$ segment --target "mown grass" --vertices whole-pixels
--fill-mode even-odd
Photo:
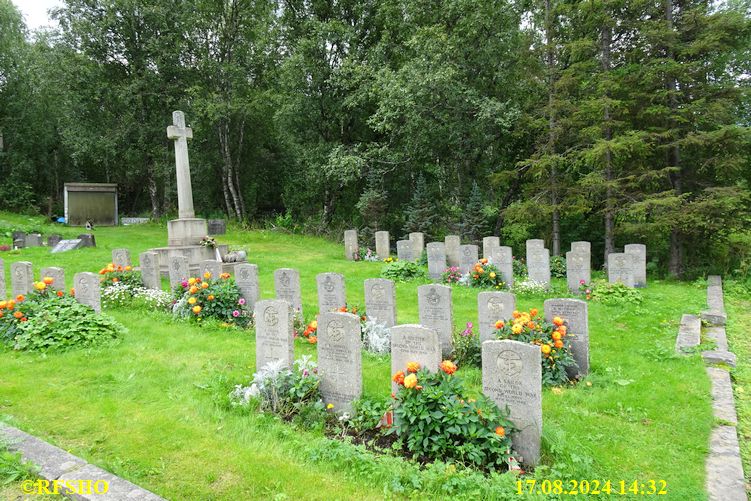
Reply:
[[[731,371],[738,421],[737,430],[746,481],[747,490],[751,490],[751,339],[748,334],[748,330],[751,323],[751,300],[747,297],[726,296],[725,300],[728,317],[726,329],[730,350],[737,355],[737,367]]]
[[[45,356],[0,351],[0,417],[170,499],[372,499],[411,494],[418,498],[518,498],[509,474],[481,480],[438,467],[422,470],[398,458],[380,457],[326,439],[320,430],[292,426],[265,416],[249,415],[227,408],[225,394],[232,384],[246,382],[254,370],[254,333],[173,322],[167,313],[117,310],[108,312],[130,329],[120,344],[97,350]],[[665,479],[668,483],[668,499],[704,499],[704,465],[712,423],[708,381],[700,357],[675,357],[673,347],[681,313],[698,313],[704,305],[706,291],[686,284],[653,281],[645,291],[643,305],[608,306],[590,303],[591,375],[578,386],[544,391],[544,456],[536,475],[538,479],[638,481]],[[313,237],[232,228],[220,241],[249,250],[250,261],[258,265],[262,298],[273,297],[273,269],[290,266],[300,270],[305,314],[310,318],[317,310],[315,274],[329,270],[344,273],[350,303],[363,305],[363,280],[379,275],[382,264],[345,262],[341,245]],[[96,271],[109,260],[111,248],[128,247],[134,257],[145,249],[166,244],[165,228],[152,224],[132,227],[96,229],[98,248],[53,255],[45,248],[1,253],[6,262],[31,260],[36,268],[53,265],[65,267],[70,285],[74,271]],[[368,398],[386,398],[389,393],[389,362],[366,354],[363,365],[364,391]],[[454,288],[454,316],[457,329],[476,319],[476,290]],[[398,314],[400,323],[418,322],[416,283],[397,284]],[[460,369],[473,391],[480,391],[480,373],[475,368]],[[542,307],[543,296],[517,297],[519,308]],[[0,213],[0,225],[18,224],[20,217]],[[297,344],[296,356],[316,353],[313,345]]]

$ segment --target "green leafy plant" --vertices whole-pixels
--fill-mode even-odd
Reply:
[[[489,264],[487,259],[482,259],[475,264],[474,268],[470,271],[469,284],[473,287],[499,289],[505,287],[505,284],[502,280],[502,275],[500,271],[496,266]]]
[[[397,281],[404,282],[418,279],[422,279],[427,276],[426,271],[416,263],[407,261],[392,261],[384,266],[381,272],[381,277]]]
[[[189,318],[195,321],[201,321],[205,319],[214,319],[226,324],[244,327],[250,324],[252,320],[251,312],[247,308],[245,299],[241,297],[240,291],[235,282],[228,274],[224,273],[215,279],[208,273],[202,278],[192,277],[188,280],[176,285],[173,291],[175,303],[173,307],[173,313],[176,317]]]
[[[549,386],[566,384],[569,380],[567,369],[576,366],[567,336],[568,327],[564,318],[554,317],[552,323],[539,316],[537,308],[533,308],[528,312],[522,312],[514,311],[512,318],[505,321],[497,321],[496,326],[496,337],[501,340],[508,339],[528,343],[539,346],[541,351],[542,375],[542,383]]]
[[[394,424],[392,430],[403,442],[407,450],[416,457],[432,460],[452,461],[487,469],[502,469],[512,455],[511,442],[509,435],[513,428],[507,414],[499,409],[493,402],[483,396],[477,400],[466,397],[461,378],[453,375],[458,366],[449,361],[443,361],[439,371],[433,373],[421,368],[414,362],[409,362],[405,371],[398,372],[392,379],[400,385],[394,400]]]
[[[456,331],[453,334],[453,360],[460,366],[468,366],[481,367],[481,346],[479,336],[473,332],[473,322],[467,322],[466,327],[462,332]]]
[[[639,304],[643,303],[643,296],[640,290],[635,288],[629,287],[620,282],[610,283],[604,280],[595,280],[587,286],[585,283],[585,295],[587,290],[591,291],[586,297],[591,300],[601,302],[606,305]]]
[[[566,266],[566,261],[565,257],[561,256],[550,256],[550,268],[551,276],[557,278],[566,278],[567,269]]]

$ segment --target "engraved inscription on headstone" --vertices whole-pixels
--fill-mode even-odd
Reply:
[[[492,259],[495,253],[496,249],[500,248],[500,241],[499,237],[495,236],[489,236],[483,238],[483,258]]]
[[[445,248],[445,244],[442,242],[433,242],[427,244],[428,271],[431,279],[440,279],[447,266]]]
[[[424,234],[421,232],[413,232],[408,235],[409,240],[412,242],[412,249],[414,260],[418,260],[422,258],[423,253],[425,249]]]
[[[450,286],[437,285],[425,285],[418,287],[418,303],[420,324],[433,329],[437,332],[442,346],[442,352],[444,356],[449,356],[452,351],[453,315],[452,310],[452,296]]]
[[[346,305],[346,299],[345,284],[343,275],[336,273],[322,273],[316,276],[317,284],[319,312],[326,312],[335,311]]]
[[[294,357],[294,316],[291,306],[285,300],[265,300],[256,302],[254,306],[254,313],[256,328],[256,370],[273,361],[282,360],[288,368],[292,368]]]
[[[591,243],[587,241],[576,241],[571,243],[571,251],[573,252],[591,254]]]
[[[15,298],[19,295],[27,295],[33,291],[33,271],[32,262],[20,261],[11,264],[11,276],[12,298]]]
[[[478,245],[460,245],[460,270],[462,274],[466,274],[471,272],[479,261],[478,250]]]
[[[113,249],[112,254],[112,261],[114,265],[124,268],[131,265],[130,252],[128,249],[122,248],[120,249]]]
[[[161,280],[159,268],[159,255],[155,252],[143,252],[139,256],[140,269],[143,283],[145,288],[160,290],[161,288]]]
[[[550,285],[551,278],[549,249],[533,247],[527,254],[528,275],[529,279],[542,284],[546,286]]]
[[[401,371],[405,371],[408,362],[418,362],[421,367],[433,372],[437,372],[441,361],[441,347],[436,330],[419,325],[409,324],[396,326],[391,329],[391,375]],[[396,383],[392,382],[392,389],[395,393],[398,388]]]
[[[206,274],[209,273],[210,275],[210,279],[218,280],[222,272],[222,263],[218,261],[214,260],[204,260],[199,263],[199,275],[201,279],[206,279]]]
[[[540,446],[542,431],[542,404],[541,397],[542,387],[541,354],[538,346],[511,340],[497,340],[482,343],[482,375],[483,393],[502,409],[508,407],[511,420],[518,429],[511,437],[514,449],[522,456],[524,464],[536,466],[540,457]]]
[[[83,244],[82,240],[78,239],[71,240],[62,240],[52,249],[51,253],[56,253],[65,252],[81,248]]]
[[[378,322],[390,327],[396,325],[397,320],[396,311],[395,288],[393,280],[376,278],[365,280],[364,284],[365,292],[365,305],[367,314],[369,318],[375,318]]]
[[[633,254],[621,253],[612,253],[608,255],[608,278],[610,283],[620,282],[629,287],[634,287],[634,273]]]
[[[540,239],[527,239],[526,242],[526,254],[528,255],[534,250],[540,250],[544,248],[544,240]]]
[[[274,271],[275,294],[277,299],[282,299],[291,304],[296,315],[302,317],[303,313],[300,284],[300,275],[298,270],[289,268],[281,268]]]
[[[258,276],[258,267],[254,264],[243,263],[235,266],[234,271],[235,281],[240,291],[242,297],[245,299],[247,308],[253,309],[255,304],[260,298],[260,294]],[[291,303],[289,308],[292,308]]]
[[[75,297],[79,303],[92,307],[96,313],[101,312],[101,298],[99,277],[97,274],[89,272],[76,273],[74,277]]]
[[[7,295],[7,291],[6,287],[5,274],[4,261],[0,257],[0,300],[6,299]]]
[[[415,258],[412,247],[412,242],[409,240],[398,240],[397,243],[397,258],[401,261],[414,261]]]
[[[503,280],[507,287],[511,287],[514,283],[513,268],[513,255],[512,248],[508,246],[502,246],[495,249],[493,253],[489,259],[500,271]]]
[[[544,300],[544,311],[546,320],[552,322],[553,318],[557,316],[564,320],[567,329],[565,338],[570,342],[572,355],[578,366],[568,371],[569,377],[586,376],[589,372],[589,338],[588,315],[588,305],[586,301],[568,298]]]
[[[507,320],[511,318],[513,312],[516,308],[515,295],[505,292],[482,292],[477,295],[480,342],[495,339],[495,325],[498,320]]]
[[[320,379],[320,390],[325,404],[333,404],[335,412],[352,412],[352,402],[360,397],[362,393],[362,370],[360,320],[358,316],[349,313],[327,312],[320,314],[318,322],[318,372]]]

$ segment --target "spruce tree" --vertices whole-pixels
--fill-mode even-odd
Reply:
[[[467,204],[463,212],[460,226],[463,239],[473,244],[477,244],[481,241],[483,233],[485,229],[486,222],[483,213],[484,204],[482,194],[476,181],[474,181],[472,188]]]
[[[414,192],[409,204],[405,210],[405,216],[406,220],[403,228],[405,233],[416,232],[420,232],[424,233],[426,239],[436,235],[436,228],[439,220],[439,216],[437,208],[431,196],[424,176],[420,174],[417,180]]]

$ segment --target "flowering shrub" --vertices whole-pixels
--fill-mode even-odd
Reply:
[[[379,261],[378,256],[370,248],[364,249],[365,248],[360,248],[358,253],[354,254],[354,261],[363,261],[374,262]]]
[[[21,294],[12,300],[0,301],[0,341],[16,350],[43,351],[63,351],[75,348],[93,347],[118,338],[125,329],[107,316],[98,315],[89,307],[78,303],[72,295],[51,288],[54,281],[51,277],[44,277],[42,281],[34,283],[34,292],[26,297]]]
[[[514,277],[515,276],[523,277],[528,275],[528,269],[524,258],[520,258],[512,255],[512,264]]]
[[[309,356],[305,356],[295,361],[291,370],[280,360],[267,363],[254,374],[251,385],[247,386],[237,385],[230,395],[230,400],[234,406],[248,406],[253,399],[257,400],[261,411],[270,412],[288,418],[304,411],[306,407],[314,406],[317,410],[323,411],[324,407],[319,389],[320,383],[316,364]]]
[[[459,268],[455,266],[446,268],[441,277],[443,283],[451,285],[452,284],[458,284],[463,279],[462,274]]]
[[[528,312],[513,311],[512,318],[507,321],[499,320],[496,324],[496,335],[498,339],[509,339],[532,344],[539,346],[542,354],[542,380],[544,385],[560,385],[568,382],[567,368],[577,366],[571,353],[570,344],[566,338],[567,330],[566,321],[559,317],[554,317],[552,323],[539,316],[537,308],[533,308]]]
[[[4,252],[6,251],[10,251],[11,249],[12,248],[8,245],[0,245],[0,251]]]
[[[529,294],[544,294],[548,292],[547,287],[543,284],[530,279],[515,282],[512,288],[513,293],[522,295]]]
[[[191,278],[177,285],[174,290],[174,299],[173,314],[177,317],[188,318],[198,321],[208,318],[212,318],[223,322],[227,324],[245,327],[252,321],[252,315],[246,306],[246,300],[241,297],[239,288],[229,274],[223,272],[218,279],[212,278],[211,273],[206,272],[203,278]]]
[[[503,467],[512,455],[510,435],[514,428],[507,415],[490,400],[483,396],[476,400],[467,398],[460,378],[453,375],[458,368],[452,361],[443,361],[437,373],[432,373],[423,369],[415,362],[408,363],[406,369],[395,374],[393,380],[400,386],[394,397],[394,423],[391,433],[395,433],[403,442],[406,449],[414,456],[431,460],[456,461],[461,463],[490,469]]]
[[[488,263],[488,259],[484,258],[475,264],[474,268],[470,272],[470,278],[469,282],[472,287],[502,289],[506,284],[501,280],[502,276],[498,268],[493,265]]]
[[[596,280],[589,284],[580,284],[580,290],[584,293],[587,300],[599,301],[608,305],[619,305],[628,303],[637,305],[642,303],[643,299],[642,292],[638,289],[629,287],[620,282],[610,283],[604,280]]]
[[[473,332],[473,323],[468,321],[465,328],[462,332],[455,331],[453,334],[453,358],[457,364],[462,366],[469,365],[477,367],[481,367],[481,347],[479,335]]]
[[[550,256],[550,268],[551,276],[555,278],[566,278],[567,268],[566,264],[566,260],[564,256]]]
[[[374,318],[367,317],[365,321],[362,325],[362,334],[363,346],[367,351],[378,354],[388,354],[391,350],[391,331],[384,323],[380,323]]]
[[[121,308],[126,307],[139,307],[164,310],[172,307],[173,303],[173,299],[170,293],[165,291],[146,288],[141,285],[133,286],[126,282],[117,282],[104,287],[101,292],[102,305],[106,308],[109,307]]]
[[[397,281],[404,282],[427,277],[425,269],[414,262],[406,261],[398,261],[394,259],[392,262],[384,261],[388,263],[383,268],[381,272],[381,277]]]
[[[383,262],[388,264],[398,262],[398,258],[397,258],[390,256],[383,260]]]
[[[125,284],[134,287],[138,287],[142,286],[142,282],[141,273],[133,270],[131,266],[121,267],[123,266],[115,266],[114,263],[109,263],[99,271],[100,278],[103,289],[119,284]]]
[[[217,243],[215,239],[214,238],[209,236],[205,236],[200,240],[199,244],[207,248],[216,248]]]
[[[308,342],[312,344],[317,344],[317,329],[318,323],[316,319],[307,324],[305,328],[298,336],[307,339]]]

